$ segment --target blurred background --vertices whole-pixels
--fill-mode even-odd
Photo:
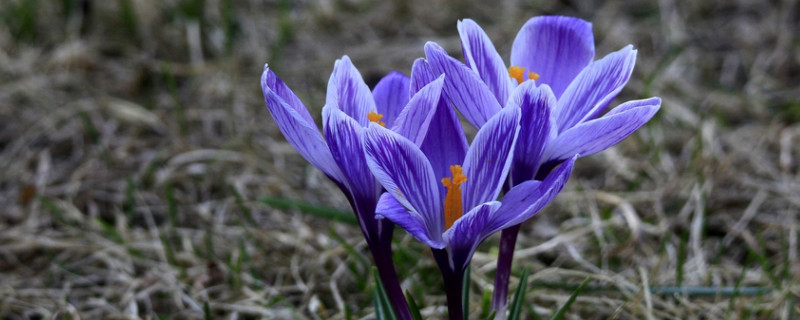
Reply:
[[[554,1],[407,1],[323,0],[319,1],[191,0],[5,0],[0,3],[0,312],[2,319],[369,319],[373,312],[369,256],[358,227],[348,219],[348,203],[334,185],[299,156],[281,135],[265,107],[258,81],[265,62],[291,87],[318,120],[334,60],[348,54],[371,87],[390,70],[408,73],[426,41],[436,41],[461,60],[456,22],[464,17],[477,20],[507,62],[515,33],[531,16],[556,14],[580,17],[593,22],[597,59],[630,43],[639,50],[635,72],[616,102],[660,95],[664,105],[651,123],[616,147],[578,162],[570,183],[555,202],[521,228],[512,291],[524,267],[531,267],[523,318],[549,318],[587,275],[594,279],[569,310],[565,319],[800,319],[800,268],[798,242],[800,99],[800,20],[797,1]],[[444,318],[444,297],[437,271],[427,250],[399,228],[395,234],[397,266],[407,289],[430,319]],[[496,236],[480,247],[471,267],[472,318],[486,314],[483,297],[492,290]]]

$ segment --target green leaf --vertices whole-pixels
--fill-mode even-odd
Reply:
[[[469,295],[470,289],[469,291],[470,275],[471,267],[472,266],[468,265],[464,273],[462,280],[462,314],[466,317],[468,317],[469,311]]]
[[[479,318],[482,319],[493,319],[494,317],[494,313],[492,312],[491,303],[492,295],[491,291],[487,290],[484,290],[481,300],[481,312]],[[491,312],[492,317],[490,318],[490,314]]]
[[[520,316],[521,312],[521,307],[526,291],[527,283],[529,272],[529,267],[526,267],[524,270],[519,284],[513,301],[510,307],[509,320],[518,320]]]
[[[423,319],[420,312],[419,308],[410,292],[407,289],[406,294],[406,296],[409,304],[409,308],[413,319],[416,320],[421,320]]]
[[[376,285],[374,290],[376,319],[381,320],[397,320],[387,294],[383,285],[381,281],[376,267],[373,267],[372,270]]]
[[[261,202],[278,209],[295,209],[307,214],[310,214],[315,216],[337,221],[349,223],[355,225],[359,224],[354,214],[350,212],[337,210],[320,206],[316,206],[306,203],[283,198],[264,197],[260,199]]]
[[[551,319],[554,320],[558,320],[562,319],[565,313],[566,313],[578,296],[590,281],[591,277],[587,277],[581,284],[572,294],[562,307],[558,311]]]

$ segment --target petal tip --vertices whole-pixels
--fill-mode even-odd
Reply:
[[[429,51],[444,51],[444,50],[441,45],[433,41],[427,41],[424,46],[424,49],[427,55],[428,53],[429,55]]]

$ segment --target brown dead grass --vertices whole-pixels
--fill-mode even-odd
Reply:
[[[516,266],[532,266],[529,310],[546,316],[566,300],[573,286],[591,274],[596,291],[583,292],[570,311],[567,319],[799,319],[798,200],[800,93],[800,15],[795,1],[676,1],[609,3],[538,1],[533,4],[505,0],[499,4],[416,1],[375,3],[356,0],[306,2],[205,0],[196,12],[189,1],[39,1],[27,25],[23,6],[31,0],[13,0],[0,6],[5,28],[0,28],[0,256],[0,319],[190,319],[207,318],[336,319],[370,317],[371,305],[365,246],[357,227],[263,205],[256,200],[264,196],[281,197],[342,209],[348,206],[338,190],[288,146],[265,109],[257,79],[266,61],[317,115],[320,109],[333,60],[347,53],[372,85],[390,69],[407,72],[427,40],[434,40],[459,57],[456,19],[470,17],[481,23],[505,57],[518,28],[531,16],[546,14],[574,15],[594,22],[598,57],[631,42],[639,49],[637,70],[619,100],[656,95],[664,99],[662,110],[652,123],[616,148],[580,161],[569,185],[554,204],[522,228]],[[399,266],[427,318],[442,318],[443,299],[432,263],[423,247],[398,230]],[[769,293],[754,296],[650,294],[647,288],[679,285],[732,287],[737,285],[773,288]],[[474,258],[472,278],[473,298],[491,288],[494,238]]]

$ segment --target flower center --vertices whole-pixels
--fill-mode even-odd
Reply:
[[[518,84],[520,84],[525,81],[524,76],[525,72],[525,68],[524,67],[516,66],[512,66],[508,68],[509,72],[509,76],[517,80]],[[536,81],[541,76],[537,73],[533,72],[528,72],[528,79]]]
[[[452,174],[452,178],[443,178],[442,183],[447,189],[447,191],[444,202],[445,231],[453,225],[455,221],[461,217],[463,213],[462,202],[462,191],[460,185],[466,181],[467,181],[467,177],[463,173],[461,165],[453,165],[449,167]]]
[[[384,115],[382,114],[377,113],[373,111],[370,111],[367,116],[369,120],[369,121],[374,122],[378,124],[383,127],[385,127],[385,123],[382,121],[379,120],[382,119]]]

